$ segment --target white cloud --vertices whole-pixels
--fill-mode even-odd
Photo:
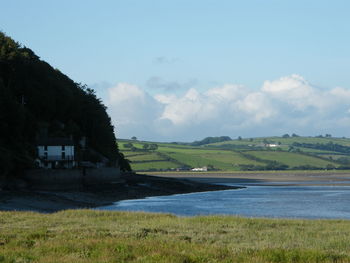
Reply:
[[[288,132],[294,132],[307,135],[314,135],[324,133],[338,134],[340,136],[348,136],[350,105],[350,90],[345,88],[321,89],[309,83],[302,77],[298,75],[293,75],[270,81],[265,81],[260,90],[252,90],[240,85],[227,84],[209,89],[203,92],[190,87],[183,95],[176,95],[168,92],[151,95],[140,87],[126,83],[120,83],[108,90],[108,96],[107,105],[120,137],[127,138],[135,135],[140,138],[154,140],[192,140],[207,136],[228,135],[234,137],[239,135],[246,136],[278,135]]]
[[[213,99],[217,99],[223,101],[233,101],[237,100],[241,98],[248,93],[246,89],[241,85],[234,85],[226,84],[221,87],[218,87],[210,89],[205,93],[207,96]]]
[[[290,76],[284,77],[277,80],[271,81],[265,81],[262,88],[262,91],[268,94],[273,98],[286,103],[293,106],[293,110],[298,110],[303,111],[311,107],[312,108],[321,109],[327,106],[327,101],[321,92],[314,87],[309,84],[304,78],[298,75],[294,74]]]
[[[106,104],[114,125],[116,127],[117,137],[128,138],[135,136],[144,136],[147,134],[152,134],[157,129],[154,126],[154,122],[161,113],[162,109],[157,101],[151,96],[137,86],[126,83],[119,83],[119,84],[108,89],[108,97]]]
[[[346,89],[339,87],[337,87],[333,89],[329,92],[330,95],[335,97],[340,100],[350,100],[350,89]]]
[[[108,90],[109,100],[109,104],[118,104],[120,103],[134,101],[135,99],[139,101],[137,102],[145,103],[146,98],[147,96],[145,92],[139,88],[137,86],[126,83],[119,83],[117,86],[113,87]]]
[[[171,121],[175,125],[183,125],[198,124],[214,117],[216,117],[216,108],[205,95],[200,93],[191,87],[183,97],[174,100],[170,103],[165,106],[161,119],[167,119]]]
[[[188,80],[187,82],[181,83],[177,81],[167,81],[162,78],[155,76],[154,76],[147,80],[146,85],[149,88],[153,90],[159,90],[165,92],[176,92],[176,91],[188,89],[195,85],[198,82],[194,79]]]
[[[235,85],[225,85],[222,87],[218,87],[210,89],[203,93],[201,93],[194,89],[190,89],[183,97],[174,99],[174,98],[167,104],[161,118],[170,120],[175,125],[187,125],[200,124],[206,122],[214,123],[221,122],[217,125],[223,125],[225,121],[239,125],[240,122],[245,124],[260,122],[273,116],[275,112],[266,95],[260,92],[252,92],[241,86]],[[241,120],[243,116],[245,120]]]
[[[266,95],[260,92],[255,92],[247,95],[243,100],[238,102],[238,108],[243,112],[247,113],[255,122],[259,123],[266,119],[272,118],[276,113],[271,104],[271,103]]]
[[[163,104],[169,104],[175,101],[176,101],[177,97],[176,95],[170,94],[171,95],[163,94],[156,94],[154,97],[157,101]]]

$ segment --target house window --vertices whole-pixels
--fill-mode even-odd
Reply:
[[[65,152],[62,152],[61,159],[64,160],[66,156],[65,157]]]
[[[44,159],[46,159],[47,161],[48,157],[48,153],[46,152],[44,152]]]
[[[62,151],[65,151],[65,145],[62,145]]]
[[[49,150],[48,149],[47,145],[45,145],[44,148],[45,151]]]

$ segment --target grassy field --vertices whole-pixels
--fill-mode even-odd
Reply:
[[[190,168],[208,166],[221,171],[238,171],[244,169],[256,169],[256,167],[265,167],[269,161],[275,161],[288,166],[288,169],[295,167],[307,166],[319,169],[326,169],[327,167],[339,167],[344,164],[336,161],[341,157],[348,158],[350,163],[350,154],[328,150],[293,146],[293,143],[321,144],[325,145],[330,142],[345,146],[350,146],[350,139],[325,137],[321,138],[317,137],[291,137],[287,138],[277,137],[266,137],[264,138],[257,138],[228,141],[198,146],[193,146],[174,143],[143,142],[141,141],[121,140],[119,143],[119,148],[131,162],[132,168],[136,171],[172,170],[183,167]],[[157,144],[158,148],[154,150],[144,150],[143,145],[153,143]],[[263,145],[267,143],[272,144],[278,144],[278,147],[267,147]],[[125,146],[132,143],[134,149]],[[252,159],[247,155],[251,155]]]
[[[230,144],[243,145],[256,144],[263,143],[265,139],[269,142],[276,143],[280,142],[282,146],[283,145],[290,145],[295,142],[300,143],[314,143],[312,144],[320,143],[322,144],[327,143],[331,141],[334,143],[340,144],[346,146],[350,146],[350,139],[348,138],[335,138],[329,137],[331,138],[325,137],[292,137],[286,138],[280,137],[274,136],[276,137],[269,137],[251,138],[247,138],[240,140],[235,140],[222,142],[211,144],[209,145],[217,145]]]
[[[64,262],[177,262],[181,263],[196,262],[248,262],[252,263],[275,262],[291,262],[295,263],[304,262],[350,262],[350,221],[342,220],[295,220],[273,219],[254,219],[225,216],[191,217],[182,218],[164,214],[156,214],[121,212],[111,212],[87,210],[70,210],[52,214],[41,214],[25,212],[0,212],[0,262]]]
[[[153,162],[137,163],[133,163],[132,166],[133,170],[138,171],[151,170],[155,169],[157,170],[162,169],[166,169],[166,170],[179,167],[180,166],[172,162],[165,161],[161,161],[159,162]]]
[[[291,167],[294,167],[304,165],[309,165],[317,167],[325,167],[329,164],[334,165],[334,163],[330,161],[328,161],[314,157],[300,154],[296,153],[287,152],[267,151],[249,151],[249,154],[251,154],[259,158],[266,160],[277,161],[287,165]]]
[[[134,155],[131,153],[129,155],[125,155],[128,156],[128,159],[134,162],[141,161],[151,161],[164,160],[164,158],[163,158],[156,153],[150,152],[146,152],[142,154],[138,154]]]
[[[204,151],[190,154],[184,153],[177,153],[173,154],[169,153],[169,155],[174,157],[176,159],[180,160],[193,167],[199,167],[206,166],[210,164],[222,170],[239,170],[238,164],[250,164],[257,165],[262,163],[252,160],[245,158],[238,153],[230,151]]]

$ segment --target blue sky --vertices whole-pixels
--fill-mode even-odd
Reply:
[[[254,136],[277,135],[294,132],[306,135],[330,133],[337,136],[349,136],[350,104],[345,98],[350,94],[350,15],[350,2],[337,0],[332,1],[266,0],[228,1],[166,0],[84,1],[11,0],[2,2],[2,14],[0,18],[0,30],[32,49],[44,60],[70,77],[75,81],[85,83],[94,88],[107,105],[119,137],[128,138],[135,135],[142,139],[171,141],[200,139],[202,137],[223,135],[249,137]]]

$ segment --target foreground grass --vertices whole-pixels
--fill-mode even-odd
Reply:
[[[340,220],[293,220],[271,219],[254,219],[224,216],[196,217],[181,218],[170,215],[141,213],[94,211],[89,210],[70,210],[52,214],[41,214],[25,212],[0,212],[0,262],[158,262],[350,262],[350,221]]]

